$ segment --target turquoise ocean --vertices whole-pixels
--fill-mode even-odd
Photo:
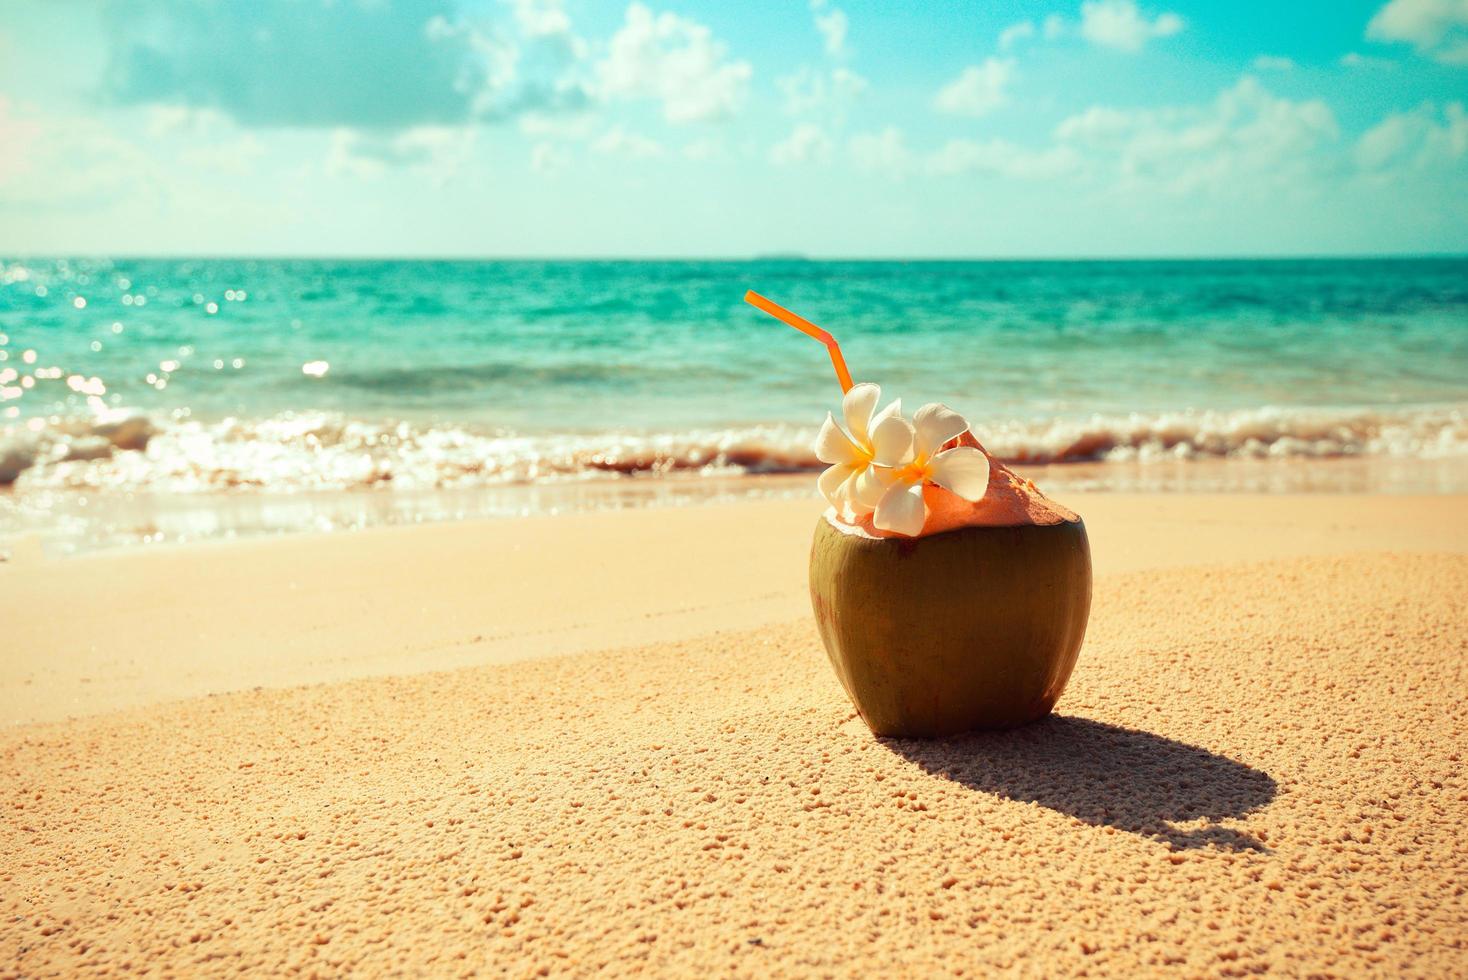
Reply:
[[[0,539],[36,530],[82,545],[130,521],[120,537],[165,538],[538,509],[542,502],[655,486],[679,494],[709,478],[726,490],[746,475],[815,471],[808,443],[840,392],[821,346],[741,302],[750,287],[816,322],[838,337],[856,379],[876,381],[910,408],[937,399],[963,412],[991,451],[1013,461],[1087,464],[1088,481],[1134,483],[1151,468],[1224,461],[1267,463],[1346,458],[1404,468],[1468,459],[1468,259],[1206,261],[878,262],[802,261],[396,261],[52,258],[0,260]],[[232,507],[254,515],[231,522],[213,516]]]

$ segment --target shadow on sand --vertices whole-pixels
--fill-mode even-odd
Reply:
[[[1080,718],[1055,716],[1014,731],[970,734],[941,740],[881,739],[883,745],[926,770],[970,788],[1017,801],[1034,802],[1095,826],[1107,826],[1163,841],[1177,849],[1210,847],[1267,852],[1265,845],[1247,833],[1216,825],[1185,829],[1172,826],[1172,822],[1215,821],[1243,815],[1269,803],[1276,796],[1277,784],[1268,774],[1202,748],[1145,732]]]

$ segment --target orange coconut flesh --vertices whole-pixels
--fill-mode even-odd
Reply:
[[[927,513],[924,525],[917,538],[973,526],[1007,527],[1030,525],[1052,525],[1079,519],[1074,512],[1049,499],[1031,482],[1017,475],[1002,463],[990,456],[990,476],[987,491],[978,502],[970,502],[943,488],[930,484],[924,487],[924,500]],[[878,529],[873,525],[874,515],[870,514],[851,524],[835,517],[835,510],[826,512],[832,523],[841,530],[876,537],[903,537],[896,532]],[[965,433],[956,443],[984,449],[971,434]]]

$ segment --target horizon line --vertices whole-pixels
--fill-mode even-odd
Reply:
[[[207,252],[185,253],[161,252],[133,253],[73,252],[18,253],[0,254],[0,261],[75,260],[129,261],[187,260],[214,261],[350,261],[373,262],[558,262],[647,263],[686,262],[725,263],[783,262],[840,263],[997,263],[1034,262],[1074,263],[1093,262],[1176,262],[1410,260],[1468,260],[1468,252],[1374,252],[1230,253],[1179,255],[1135,254],[1097,255],[852,256],[778,252],[750,255],[578,255],[446,254],[324,253],[314,254],[279,252],[243,253]]]

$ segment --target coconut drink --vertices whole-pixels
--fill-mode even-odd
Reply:
[[[1052,710],[1073,670],[1083,640],[1092,595],[1088,538],[1082,520],[990,455],[958,412],[938,403],[921,406],[908,419],[896,399],[879,409],[881,390],[875,383],[853,383],[835,339],[821,329],[752,292],[745,299],[826,344],[843,390],[840,421],[829,412],[815,443],[816,456],[826,465],[817,486],[829,506],[817,522],[808,570],[813,609],[824,647],[840,681],[864,722],[879,736],[934,737],[981,729],[1011,728],[1040,719]]]

